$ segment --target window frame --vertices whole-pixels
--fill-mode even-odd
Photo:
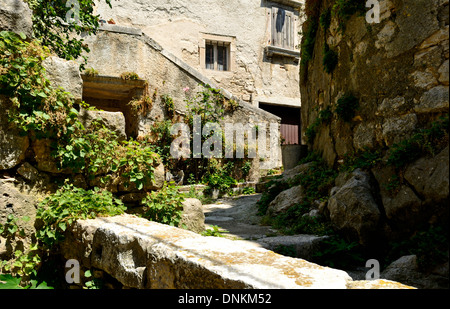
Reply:
[[[200,33],[199,43],[200,69],[210,72],[219,72],[223,74],[234,71],[234,60],[236,48],[236,39],[234,36],[230,36],[207,33]],[[220,70],[220,64],[218,61],[218,54],[219,46],[226,46],[226,70]],[[210,48],[206,47],[213,45],[213,58],[214,66],[212,66],[212,62],[207,63],[207,53]]]
[[[205,40],[205,69],[218,71],[225,72],[230,71],[230,43],[218,41]],[[209,53],[210,47],[212,47],[212,57],[209,57],[210,59],[212,58],[212,62],[207,62]],[[224,51],[222,54],[222,61],[220,61],[220,55],[219,50],[223,47]]]

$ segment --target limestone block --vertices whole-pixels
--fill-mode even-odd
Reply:
[[[381,284],[394,288],[411,288],[401,284],[389,281],[377,282],[353,281],[346,272],[322,266],[300,259],[283,256],[263,248],[257,244],[246,241],[237,241],[215,237],[204,237],[192,232],[128,215],[106,217],[89,220],[79,220],[67,231],[65,240],[61,247],[65,258],[79,260],[83,267],[94,267],[107,273],[116,279],[126,287],[134,288],[165,289],[230,289],[234,288],[271,289],[283,289],[326,288],[331,289],[362,288],[365,284],[370,288],[377,288]]]
[[[285,212],[290,208],[295,205],[299,203],[303,200],[303,191],[302,186],[296,186],[284,191],[283,191],[269,204],[268,208],[268,212],[273,215],[276,215]]]
[[[183,210],[180,225],[180,227],[186,227],[187,230],[199,233],[203,232],[205,229],[205,217],[202,204],[200,200],[193,198],[187,198],[182,202],[183,206]]]
[[[405,111],[407,107],[407,103],[404,97],[398,96],[400,97],[390,98],[385,98],[380,105],[377,110],[376,115],[379,116],[390,116],[397,113]]]
[[[33,181],[37,180],[39,176],[39,171],[30,164],[31,163],[25,162],[17,169],[17,173],[26,179],[26,180]]]
[[[20,163],[24,159],[26,151],[29,145],[29,140],[27,136],[21,136],[18,130],[13,126],[15,125],[9,123],[6,111],[7,111],[8,107],[7,99],[4,97],[0,97],[0,110],[4,111],[0,115],[0,170],[9,169],[14,167]]]
[[[52,155],[51,140],[47,139],[37,140],[33,141],[32,146],[35,155],[35,159],[37,163],[37,169],[44,172],[69,174],[72,172],[67,169],[61,169],[59,168],[55,159]]]
[[[356,169],[350,176],[350,178],[342,187],[333,189],[328,204],[328,209],[331,221],[339,230],[346,231],[350,235],[358,238],[360,243],[365,244],[369,243],[376,230],[380,216],[380,212],[377,204],[372,194],[373,190],[370,184],[370,175],[360,169]]]
[[[86,128],[90,126],[94,120],[98,120],[102,124],[111,131],[116,133],[119,141],[127,139],[126,131],[126,123],[124,114],[121,112],[96,111],[95,111],[81,109],[79,115],[80,120]]]
[[[439,82],[443,84],[448,86],[449,84],[449,60],[447,59],[441,66],[438,71],[439,75]]]
[[[431,201],[437,203],[441,202],[448,198],[449,194],[449,148],[448,146],[433,158],[422,158],[416,161],[406,168],[404,177],[426,201]]]
[[[403,256],[390,264],[380,275],[382,278],[395,281],[414,286],[421,289],[440,289],[448,287],[448,262],[447,265],[447,271],[443,275],[430,272],[425,273],[421,272],[418,266],[417,257],[416,255],[409,255],[407,256]]]
[[[428,37],[423,41],[419,48],[421,49],[425,49],[435,45],[439,45],[442,42],[446,40],[448,41],[449,39],[449,25],[438,30]]]
[[[354,133],[353,140],[353,144],[355,148],[355,149],[360,150],[365,149],[363,148],[368,147],[370,148],[374,146],[376,136],[375,135],[375,124],[373,123],[361,123],[356,129]]]
[[[26,38],[31,38],[33,34],[32,25],[32,11],[24,1],[20,0],[0,0],[0,30],[11,31],[17,33],[23,33],[28,37]]]
[[[83,82],[79,70],[79,66],[76,62],[72,61],[65,60],[55,56],[50,56],[43,61],[42,65],[46,70],[46,77],[50,80],[52,87],[57,88],[62,87],[66,92],[70,92],[74,98],[76,102],[81,102],[82,98],[82,88]]]
[[[415,113],[426,113],[443,112],[448,111],[449,107],[449,86],[442,86],[442,85],[433,88],[423,94],[420,99],[418,103],[414,108]]]
[[[408,114],[403,116],[395,117],[388,118],[384,120],[382,128],[382,135],[384,140],[387,145],[391,145],[397,143],[410,137],[417,125],[418,120],[416,114]]]
[[[18,227],[24,229],[26,236],[35,233],[34,225],[36,214],[36,208],[39,198],[35,193],[30,193],[20,189],[20,187],[15,185],[14,184],[3,179],[0,179],[0,224],[4,224],[6,222],[8,215],[12,214],[17,219],[23,218],[27,216],[31,219],[27,221],[21,220],[17,220]]]

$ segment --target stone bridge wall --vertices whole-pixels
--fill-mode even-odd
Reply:
[[[256,244],[246,241],[236,241],[215,237],[204,237],[189,231],[153,222],[129,215],[78,221],[67,234],[65,243],[61,246],[65,259],[77,259],[83,268],[99,270],[118,280],[124,287],[135,288],[166,289],[164,288],[187,289],[296,289],[304,288],[321,289],[372,288],[410,288],[402,284],[385,280],[363,281],[353,281],[346,272],[317,265],[303,260],[283,256],[262,248]]]

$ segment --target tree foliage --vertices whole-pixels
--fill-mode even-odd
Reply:
[[[44,46],[46,46],[60,57],[68,60],[72,60],[82,56],[86,62],[86,56],[82,53],[90,51],[88,46],[80,36],[82,34],[95,34],[99,26],[100,15],[94,15],[94,8],[95,4],[93,0],[26,0],[33,12],[33,30],[35,38],[39,39]],[[110,0],[105,0],[107,4],[111,7]],[[84,69],[84,64],[82,64],[80,69]]]

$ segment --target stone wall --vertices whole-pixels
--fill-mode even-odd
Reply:
[[[341,289],[380,288],[401,289],[410,287],[389,280],[354,281],[343,271],[320,266],[303,260],[283,256],[262,248],[257,244],[245,241],[235,241],[223,238],[211,237],[204,237],[188,231],[152,222],[128,215],[90,220],[79,220],[67,234],[65,244],[61,245],[64,258],[77,260],[83,269],[88,269],[104,278],[115,278],[114,283],[127,288],[174,289]],[[101,274],[106,272],[107,276]]]
[[[429,1],[419,1],[381,0],[381,23],[368,24],[363,16],[354,15],[345,24],[345,31],[339,31],[337,18],[332,18],[330,27],[325,35],[319,26],[313,56],[307,67],[303,67],[301,84],[302,100],[302,121],[303,143],[308,143],[305,134],[306,130],[316,119],[319,111],[329,106],[335,108],[338,99],[349,92],[359,99],[360,107],[354,120],[348,123],[334,117],[330,125],[321,127],[313,143],[313,148],[321,152],[328,163],[332,166],[347,153],[367,147],[390,146],[409,137],[414,130],[425,126],[442,114],[448,112],[449,105],[448,96],[449,87],[448,74],[449,40],[448,1],[435,0]],[[338,63],[332,74],[325,73],[322,64],[324,41],[324,35],[330,48],[338,52]],[[322,13],[333,1],[322,1]]]
[[[367,23],[364,15],[355,14],[344,22],[344,29],[340,32],[337,18],[332,15],[330,26],[326,33],[319,25],[311,61],[302,68],[301,77],[303,143],[308,144],[310,150],[320,153],[329,166],[336,168],[345,162],[346,155],[351,155],[367,149],[381,151],[381,163],[367,171],[359,170],[350,175],[340,174],[328,204],[331,220],[340,229],[357,233],[356,238],[363,242],[381,238],[397,239],[413,233],[422,224],[431,224],[448,221],[448,165],[448,139],[443,141],[437,152],[406,165],[399,171],[386,164],[387,155],[395,144],[410,138],[420,129],[430,128],[432,122],[448,114],[449,102],[449,18],[448,14],[449,0],[380,0],[380,23]],[[350,94],[359,100],[359,107],[349,121],[341,120],[335,113],[338,100],[346,94]],[[323,59],[325,43],[338,54],[338,64],[331,73],[324,72]],[[333,112],[331,120],[320,124],[313,140],[308,140],[305,133],[319,117],[319,112],[328,109]],[[332,6],[334,1],[321,1],[319,16]],[[395,189],[389,187],[395,179],[399,180]]]
[[[298,20],[294,32],[297,46],[299,41],[297,34],[301,29],[301,17],[298,9],[304,1],[263,1],[259,0],[243,1],[187,0],[167,1],[112,1],[112,8],[102,1],[98,2],[97,13],[105,20],[113,19],[117,25],[136,27],[141,29],[147,35],[155,40],[171,53],[225,89],[229,90],[240,99],[257,104],[258,101],[288,104],[300,106],[299,79],[298,74],[299,70],[298,59],[290,57],[279,57],[275,56],[270,60],[266,55],[264,49],[271,42],[271,6],[286,8],[293,12]],[[211,37],[211,35],[221,37],[231,41],[232,69],[228,72],[222,72],[206,69],[202,62],[205,38]]]

